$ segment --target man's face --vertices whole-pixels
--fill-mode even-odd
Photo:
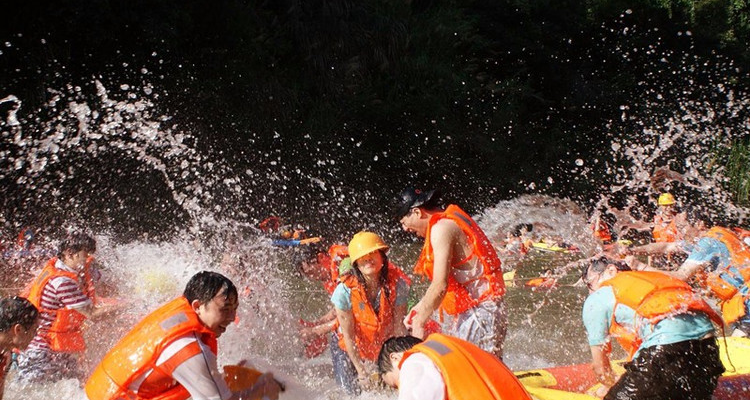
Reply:
[[[201,303],[197,299],[193,303],[193,307],[202,323],[209,329],[215,333],[217,337],[224,333],[229,325],[235,320],[238,306],[238,301],[237,296],[233,296],[226,297],[223,290],[207,303]]]
[[[422,220],[421,216],[422,216],[421,210],[417,208],[411,208],[407,214],[400,219],[401,224],[403,229],[408,232],[412,233],[420,237],[425,237],[426,231],[426,224]]]
[[[93,253],[89,253],[89,252],[85,250],[81,250],[75,253],[71,252],[68,252],[68,258],[66,264],[66,266],[69,262],[69,267],[80,270],[85,264],[87,260]]]
[[[400,352],[396,353],[390,353],[391,370],[381,375],[381,378],[386,385],[393,388],[398,388],[399,386],[400,373],[399,370],[399,365],[403,357],[404,352]]]
[[[664,217],[670,218],[675,216],[677,214],[674,205],[663,205],[659,207],[660,214]]]

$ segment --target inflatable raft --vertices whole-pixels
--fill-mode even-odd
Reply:
[[[525,371],[516,371],[515,374],[524,385],[529,393],[537,400],[597,400],[598,398],[585,393],[593,393],[599,385],[589,363]],[[713,395],[713,400],[750,400],[750,338],[727,337],[725,342],[724,338],[719,340],[721,351],[721,358],[727,370],[719,380],[719,384]],[[623,373],[622,361],[614,361],[613,367],[617,373]]]

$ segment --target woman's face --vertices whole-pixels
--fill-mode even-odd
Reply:
[[[357,260],[357,265],[362,274],[366,276],[373,276],[379,274],[379,273],[383,267],[384,261],[381,251],[374,251],[363,256]]]

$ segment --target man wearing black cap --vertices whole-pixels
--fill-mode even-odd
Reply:
[[[439,309],[453,318],[447,333],[471,342],[502,359],[502,348],[507,326],[507,317],[503,299],[505,290],[500,261],[491,243],[473,219],[456,205],[450,205],[444,209],[439,206],[439,192],[432,190],[427,192],[408,187],[402,192],[395,210],[403,229],[425,239],[425,243],[415,267],[415,273],[427,276],[431,283],[422,299],[416,304],[404,322],[414,336],[423,337],[425,324],[435,310]]]

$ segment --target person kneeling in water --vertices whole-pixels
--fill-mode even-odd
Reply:
[[[339,385],[349,394],[357,394],[371,386],[372,364],[376,359],[382,345],[391,336],[405,334],[405,327],[401,322],[405,316],[406,312],[410,280],[400,269],[389,261],[386,253],[389,248],[376,233],[369,232],[358,232],[350,241],[348,249],[352,263],[351,272],[345,276],[334,291],[330,301],[334,304],[339,325],[337,343],[330,344],[335,378]]]
[[[238,306],[238,294],[235,285],[226,277],[215,272],[202,271],[193,276],[186,286],[183,295],[165,304],[147,316],[130,331],[102,360],[86,383],[85,390],[89,400],[142,399],[157,399],[182,400],[190,398],[197,400],[218,399],[227,400],[271,398],[276,399],[281,388],[270,373],[262,375],[251,388],[233,393],[217,369],[217,339],[235,319]]]
[[[583,307],[583,319],[593,360],[592,368],[602,386],[594,394],[607,400],[675,399],[710,400],[724,369],[719,357],[719,348],[715,338],[713,323],[723,326],[722,318],[684,282],[663,272],[649,271],[632,271],[622,262],[602,257],[590,262],[582,272],[582,279],[591,292]],[[629,354],[630,360],[625,366],[625,373],[618,378],[613,372],[609,358],[611,338],[615,338]]]
[[[471,343],[454,337],[436,333],[429,336],[423,343],[421,339],[410,336],[392,337],[384,343],[379,354],[377,363],[381,378],[385,384],[399,390],[398,400],[486,400],[503,399],[528,400],[532,399],[520,382],[501,360]]]

